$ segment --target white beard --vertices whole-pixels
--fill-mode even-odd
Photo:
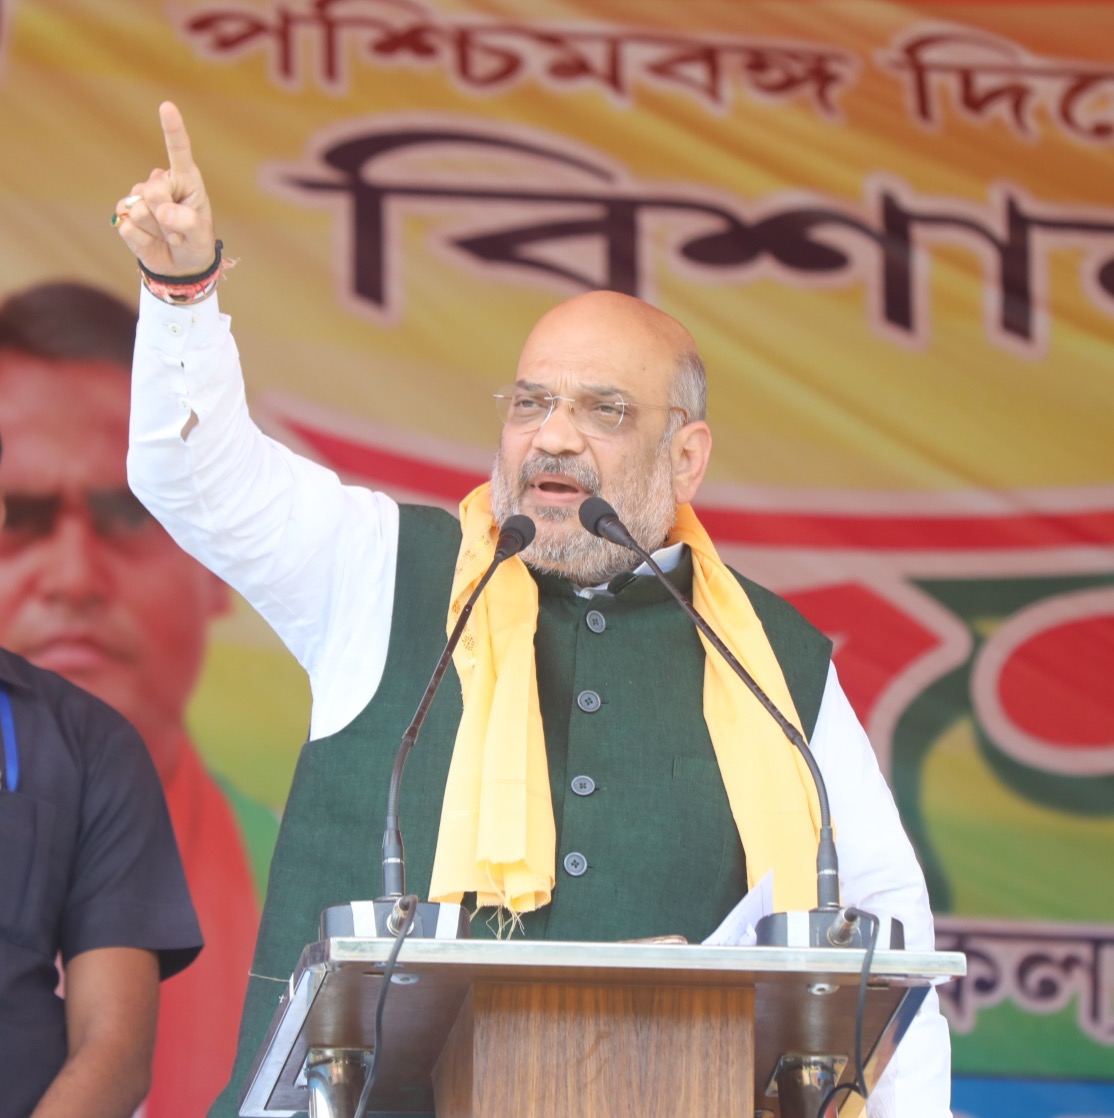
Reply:
[[[601,494],[598,473],[586,462],[574,456],[552,456],[541,452],[524,461],[515,486],[504,467],[501,451],[497,454],[491,477],[491,506],[496,523],[502,524],[509,516],[522,512],[522,497],[538,474],[565,474],[590,495],[605,496],[636,541],[649,552],[661,546],[674,522],[676,510],[669,457],[659,449],[648,477],[630,469],[615,481],[613,495]],[[560,575],[581,586],[602,585],[618,574],[633,569],[641,562],[636,552],[593,535],[579,525],[578,508],[569,506],[544,506],[533,511],[537,532],[533,543],[521,553],[525,562],[537,572]]]

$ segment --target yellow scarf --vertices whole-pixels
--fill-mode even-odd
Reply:
[[[521,914],[549,903],[555,878],[555,827],[535,669],[534,640],[538,610],[537,586],[522,560],[514,556],[500,567],[475,607],[454,658],[463,693],[463,710],[448,774],[430,890],[432,900],[459,902],[465,892],[476,892],[479,906],[499,905]],[[705,645],[704,714],[734,817],[745,849],[749,884],[753,886],[773,867],[775,910],[812,909],[816,902],[816,850],[820,810],[807,766],[776,724],[715,650]],[[786,718],[799,727],[799,720],[780,668],[748,597],[722,562],[690,506],[681,505],[668,543],[684,542],[693,554],[693,604]],[[488,486],[483,484],[461,502],[462,541],[454,576],[447,627],[451,631],[468,596],[492,560],[497,532],[490,510]]]

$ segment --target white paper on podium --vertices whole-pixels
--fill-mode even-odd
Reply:
[[[718,928],[703,941],[704,945],[723,946],[753,946],[756,942],[755,928],[760,919],[773,912],[773,870],[771,869],[740,901],[732,910]]]

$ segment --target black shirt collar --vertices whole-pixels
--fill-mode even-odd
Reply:
[[[28,690],[32,688],[28,663],[21,657],[5,649],[0,646],[0,685]]]

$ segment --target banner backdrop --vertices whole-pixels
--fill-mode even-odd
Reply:
[[[358,482],[450,508],[487,473],[499,428],[490,393],[512,378],[517,352],[533,320],[560,299],[597,286],[638,294],[678,316],[694,333],[708,367],[715,454],[698,509],[729,562],[783,593],[837,641],[837,666],[887,773],[930,882],[941,948],[966,950],[971,974],[942,991],[954,1031],[957,1112],[1114,1115],[1114,394],[1113,11],[1108,3],[963,3],[496,0],[0,0],[1,290],[65,275],[136,299],[135,265],[108,225],[114,202],[164,160],[156,105],[170,98],[182,109],[234,269],[220,290],[243,356],[255,415],[271,434]],[[308,711],[301,674],[245,606],[217,629],[190,723],[210,768],[280,811]],[[1052,1081],[1045,1091],[1023,1085],[997,1095],[1002,1079]]]

